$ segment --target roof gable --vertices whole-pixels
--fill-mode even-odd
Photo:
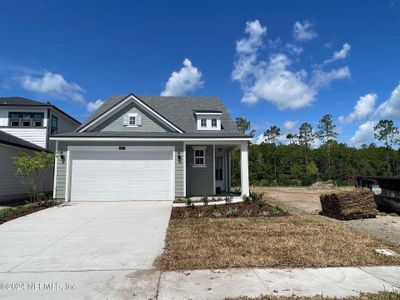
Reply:
[[[117,112],[113,114],[100,123],[95,127],[88,131],[95,132],[159,132],[176,132],[176,131],[162,122],[157,118],[133,102],[131,102]],[[131,127],[124,125],[124,118],[128,114],[140,115],[142,120],[140,126]]]
[[[220,112],[223,130],[214,132],[209,134],[216,135],[226,135],[245,136],[238,131],[238,130],[225,107],[219,97],[206,97],[202,96],[188,97],[153,96],[133,96],[161,115],[187,134],[196,135],[198,134],[195,112]],[[77,130],[79,132],[92,122],[99,118],[128,97],[126,96],[112,96],[81,125]]]
[[[185,132],[171,122],[162,115],[133,94],[131,94],[125,97],[111,97],[90,116],[86,122],[76,129],[79,132],[83,132],[89,130],[93,128],[105,120],[109,118],[131,103],[135,103],[141,109],[146,111],[161,122],[165,124],[177,132],[181,133]]]

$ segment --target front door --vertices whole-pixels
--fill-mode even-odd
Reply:
[[[225,191],[225,183],[224,164],[224,157],[222,156],[216,156],[215,159],[215,172],[216,188],[219,188],[221,192],[222,191]]]

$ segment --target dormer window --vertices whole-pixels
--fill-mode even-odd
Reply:
[[[196,120],[197,124],[197,130],[221,130],[222,127],[221,122],[221,118],[222,112],[220,111],[195,111]]]

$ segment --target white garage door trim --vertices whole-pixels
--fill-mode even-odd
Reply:
[[[165,200],[173,200],[175,197],[175,146],[68,146],[66,153],[66,180],[65,201],[71,201],[71,188],[72,182],[71,178],[72,174],[72,160],[74,153],[81,152],[122,152],[120,151],[129,152],[137,151],[144,152],[152,152],[150,151],[159,152],[172,152],[171,167],[171,192],[170,199]],[[120,150],[120,147],[124,147],[124,150]]]

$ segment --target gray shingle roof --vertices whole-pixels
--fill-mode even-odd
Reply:
[[[45,106],[50,104],[40,102],[35,100],[25,98],[21,97],[0,97],[0,105],[13,105],[20,106],[18,105],[25,106]]]
[[[214,137],[218,136],[235,137],[248,137],[238,131],[229,114],[219,97],[189,96],[185,97],[167,96],[135,96],[147,105],[183,131],[185,134],[178,134],[175,136],[184,137]],[[198,131],[196,123],[195,114],[196,111],[207,111],[222,112],[221,119],[223,130],[219,131]],[[76,131],[97,118],[126,98],[128,96],[112,96],[89,117]],[[102,133],[88,132],[85,136],[118,136],[122,135],[131,136],[138,136],[143,134],[133,132],[123,133]],[[163,133],[162,136],[171,136],[171,133]],[[153,136],[149,133],[144,133],[143,136]],[[76,134],[70,133],[69,136],[77,136]],[[156,134],[160,136],[161,133]]]
[[[5,144],[13,146],[25,148],[37,151],[46,151],[46,150],[36,145],[25,140],[19,138],[15,136],[9,134],[1,130],[0,131],[0,144]]]
[[[21,97],[17,97],[11,96],[13,97],[0,97],[0,106],[30,106],[28,107],[36,106],[52,108],[61,113],[75,122],[79,124],[80,124],[80,122],[71,116],[54,105],[47,103],[41,102],[34,100]]]

